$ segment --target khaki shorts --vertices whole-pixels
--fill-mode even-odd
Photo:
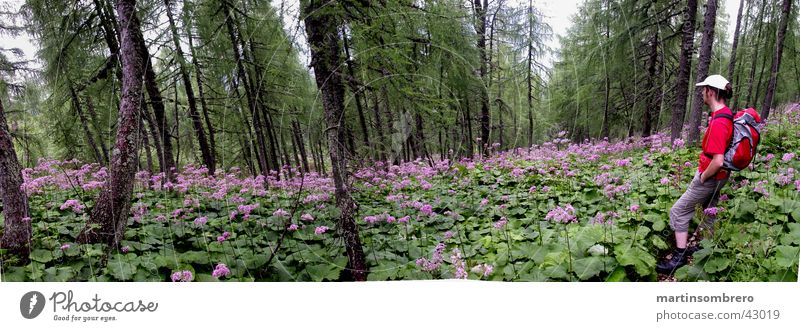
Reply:
[[[715,207],[719,198],[720,192],[729,179],[718,180],[714,178],[710,178],[703,183],[700,182],[700,172],[697,172],[686,191],[672,207],[669,214],[670,218],[670,227],[676,232],[688,232],[689,225],[692,219],[695,214],[696,206],[701,204],[703,210],[711,207]],[[702,227],[713,231],[713,225],[716,220],[716,216],[702,214],[703,220]]]

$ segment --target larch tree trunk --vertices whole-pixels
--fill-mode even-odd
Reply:
[[[321,9],[324,1],[316,0],[305,0],[301,2],[302,12],[301,17],[305,17],[304,22],[311,53],[311,61],[318,87],[321,91],[326,123],[328,128],[327,133],[332,169],[332,176],[334,180],[336,202],[341,213],[338,225],[338,230],[343,236],[348,259],[349,273],[355,281],[366,281],[368,272],[365,257],[359,236],[358,227],[354,217],[354,213],[357,206],[350,193],[347,171],[346,150],[341,132],[344,128],[344,88],[339,71],[342,63],[338,32],[340,23],[336,15],[329,12],[335,9],[329,8]]]
[[[533,63],[533,25],[534,21],[533,16],[533,9],[532,0],[529,0],[527,11],[528,19],[527,53],[527,95],[528,117],[528,145],[529,147],[533,145],[534,130],[533,109],[533,96],[532,85]]]
[[[691,59],[694,41],[695,23],[695,18],[697,10],[697,0],[687,0],[687,4],[684,11],[683,17],[682,38],[678,72],[675,85],[675,97],[672,109],[671,140],[673,141],[681,137],[686,109],[688,93],[688,89],[691,67]]]
[[[479,78],[482,83],[479,90],[481,104],[480,117],[481,131],[479,149],[483,155],[488,155],[488,151],[490,131],[490,115],[487,76],[488,72],[487,63],[486,36],[487,20],[486,14],[488,5],[488,0],[474,0],[475,19],[476,19],[475,29],[477,34],[477,45],[480,57],[480,61]]]
[[[185,57],[180,42],[180,37],[173,18],[170,0],[164,0],[166,15],[168,19],[173,42],[176,60],[178,64],[179,73],[183,84],[187,99],[189,116],[194,128],[204,165],[208,168],[210,174],[214,174],[216,168],[216,164],[208,142],[204,128],[197,108],[197,104],[192,85],[186,65]]]
[[[783,0],[782,7],[782,12],[779,25],[774,55],[773,54],[769,82],[767,88],[764,102],[762,108],[762,114],[764,119],[768,119],[772,105],[775,91],[777,84],[777,78],[780,66],[788,22],[790,17],[792,0]]]
[[[139,113],[142,100],[142,90],[145,62],[142,56],[143,52],[139,47],[143,44],[139,21],[136,17],[135,0],[117,0],[117,14],[119,19],[121,48],[120,49],[123,80],[116,139],[110,167],[110,176],[98,197],[86,226],[78,236],[78,241],[84,243],[104,242],[115,248],[123,238],[130,207],[137,162]]]
[[[657,79],[658,73],[658,34],[656,29],[649,42],[650,49],[650,53],[648,54],[647,67],[648,76],[646,80],[647,84],[647,87],[645,91],[647,101],[644,111],[642,136],[647,137],[651,135],[653,128],[654,113],[659,106],[661,94]]]
[[[195,70],[195,79],[198,89],[198,95],[206,127],[208,131],[208,136],[210,147],[211,157],[216,161],[216,149],[215,130],[209,114],[209,107],[206,100],[203,84],[203,76],[201,67],[196,55],[194,44],[194,35],[192,32],[192,28],[194,20],[190,18],[186,18],[188,22],[191,22],[189,26],[186,30],[187,32],[187,39],[192,60],[192,64]],[[187,6],[183,5],[185,17],[189,17]]]
[[[708,75],[712,54],[712,49],[716,22],[717,0],[708,0],[704,17],[704,28],[702,40],[699,53],[697,72],[695,77],[697,83],[702,82]],[[699,128],[703,111],[702,88],[694,88],[695,92],[692,101],[688,134],[688,143],[693,144],[697,142],[699,138],[700,132]]]
[[[88,121],[81,105],[78,95],[72,85],[70,84],[69,88],[70,92],[70,96],[72,101],[73,107],[79,118],[81,124],[81,128],[84,132],[87,140],[87,143],[92,151],[96,162],[103,165],[103,159],[95,141],[93,134],[89,128]]]
[[[248,109],[253,120],[253,127],[256,140],[256,146],[255,150],[261,174],[265,176],[269,175],[269,168],[266,157],[267,153],[267,148],[261,124],[259,113],[257,109],[256,99],[242,62],[242,56],[237,35],[233,21],[233,17],[226,1],[222,3],[223,14],[225,17],[225,23],[228,34],[230,40],[237,69],[237,80],[242,82],[244,88],[247,101]]]
[[[752,99],[753,86],[758,59],[759,49],[760,51],[759,43],[763,40],[762,32],[764,23],[764,19],[765,11],[767,0],[763,0],[759,12],[758,17],[755,23],[758,27],[757,26],[755,37],[752,42],[752,46],[754,50],[751,60],[751,64],[750,71],[748,79],[747,88],[747,95],[745,102],[748,106],[756,102]]]
[[[29,261],[32,228],[27,197],[21,188],[23,181],[21,170],[13,144],[13,140],[10,134],[1,97],[0,100],[0,198],[3,204],[4,230],[0,244],[0,248],[7,250],[8,254],[17,257],[20,265],[26,265]],[[7,260],[4,256],[1,260]]]
[[[736,61],[736,54],[738,51],[738,43],[742,43],[745,41],[743,37],[749,34],[750,14],[752,7],[752,1],[747,1],[747,8],[744,15],[744,24],[743,28],[735,33],[734,38],[734,42],[737,43],[736,51],[732,51],[731,60],[729,64],[729,74],[734,90],[734,96],[731,105],[732,109],[736,109],[740,100],[741,91],[743,86],[741,76],[743,65],[736,66],[735,59]],[[737,28],[741,19],[741,18],[737,19]],[[730,69],[734,69],[731,72]]]
[[[736,52],[738,47],[742,16],[744,4],[744,0],[740,0],[738,11],[736,24],[734,32],[733,41],[731,49],[731,53],[730,60],[728,68],[728,79],[731,80],[733,79],[736,61]]]

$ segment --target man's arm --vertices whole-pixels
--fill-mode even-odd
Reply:
[[[724,154],[714,154],[712,159],[709,165],[706,169],[701,175],[700,180],[702,184],[709,178],[716,175],[718,171],[722,168],[724,158]]]

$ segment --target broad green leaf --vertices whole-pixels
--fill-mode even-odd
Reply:
[[[623,266],[633,266],[637,273],[641,276],[645,276],[653,273],[656,263],[656,259],[649,253],[637,246],[632,247],[628,247],[628,245],[620,244],[615,247],[616,260]]]
[[[723,257],[715,257],[710,259],[703,265],[703,270],[708,273],[716,273],[721,271],[727,269],[730,263],[730,259]]]

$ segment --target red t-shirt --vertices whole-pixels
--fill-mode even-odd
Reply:
[[[707,169],[711,162],[713,154],[724,154],[732,137],[733,125],[732,121],[725,118],[720,118],[714,119],[714,116],[722,113],[726,113],[733,116],[729,108],[726,106],[712,113],[710,122],[705,132],[702,143],[702,150],[699,161],[699,171],[703,172]],[[729,171],[720,169],[715,176],[716,180],[726,179],[729,175]]]

